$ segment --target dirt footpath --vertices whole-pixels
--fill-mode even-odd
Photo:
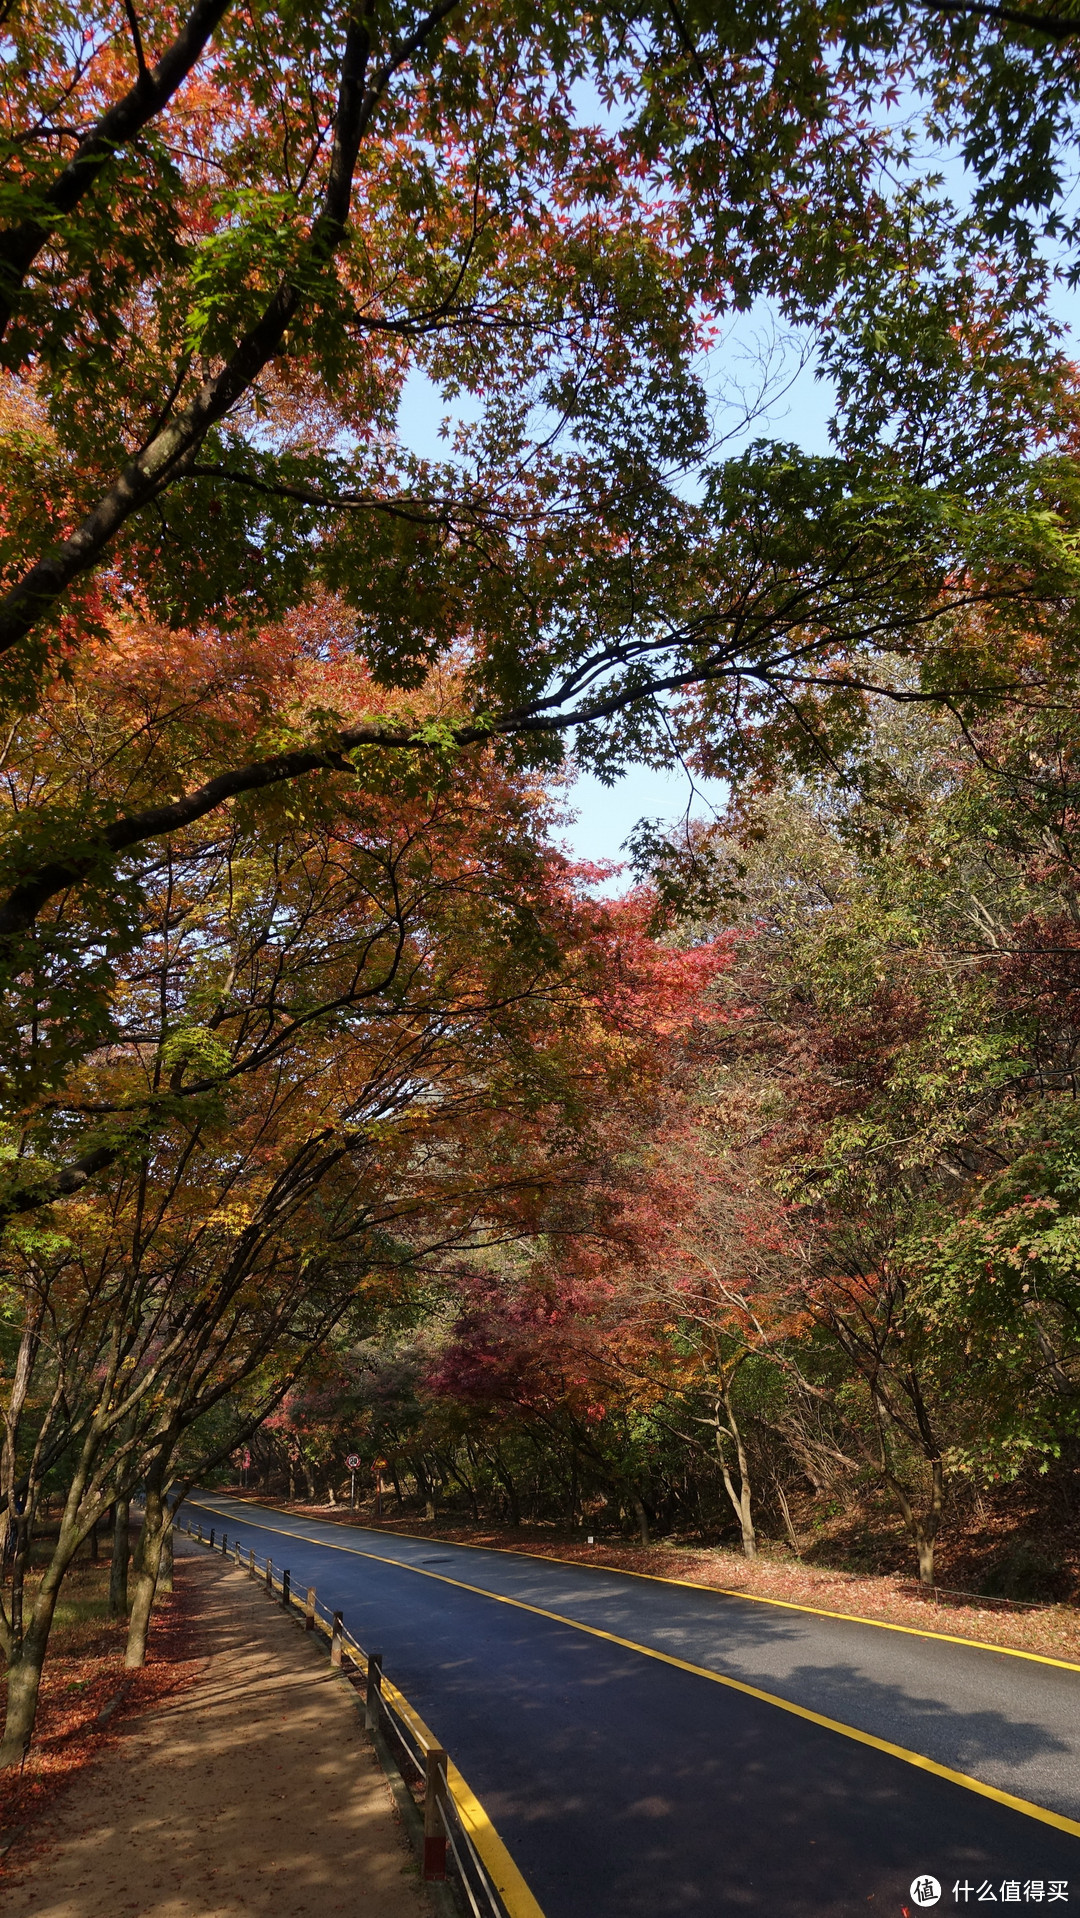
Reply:
[[[364,1739],[353,1693],[291,1621],[245,1575],[206,1555],[179,1556],[177,1578],[198,1583],[207,1669],[190,1689],[124,1726],[117,1745],[71,1787],[42,1833],[49,1847],[5,1883],[2,1910],[43,1918],[290,1918],[432,1918],[430,1904],[395,1816],[383,1773]]]

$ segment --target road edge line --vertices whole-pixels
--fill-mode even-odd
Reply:
[[[947,1633],[775,1598],[737,1588],[719,1588],[693,1580],[564,1558],[545,1553],[397,1532],[380,1532],[374,1527],[354,1527],[332,1518],[307,1522],[334,1524],[344,1531],[367,1530],[378,1536],[405,1538],[411,1542],[448,1544],[456,1548],[516,1557],[527,1561],[552,1563],[590,1572],[629,1577],[753,1603],[760,1603],[803,1613],[968,1647],[1080,1673],[1080,1661],[1074,1661]],[[306,1517],[266,1504],[262,1509],[276,1511],[283,1516]]]
[[[482,1804],[452,1759],[447,1757],[447,1784],[465,1826],[510,1918],[545,1918],[543,1911]],[[384,1675],[381,1688],[384,1694],[392,1699],[422,1745],[440,1746],[441,1742],[397,1685]]]
[[[463,1822],[511,1918],[544,1918],[543,1911],[483,1806],[452,1760],[448,1760],[447,1771],[448,1785]]]

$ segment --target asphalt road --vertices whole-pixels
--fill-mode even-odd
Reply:
[[[191,1514],[291,1570],[294,1589],[313,1583],[364,1647],[383,1651],[385,1669],[446,1745],[505,1841],[548,1918],[838,1918],[857,1913],[916,1914],[909,1887],[923,1873],[942,1882],[938,1912],[1002,1902],[1080,1910],[1080,1838],[768,1702],[580,1630],[583,1624],[733,1679],[911,1751],[1017,1797],[1080,1821],[1080,1673],[1004,1654],[602,1571],[310,1521],[208,1494],[188,1502]],[[519,1608],[522,1604],[560,1614],[565,1623]]]

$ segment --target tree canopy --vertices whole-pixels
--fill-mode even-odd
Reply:
[[[410,1470],[426,1506],[448,1474],[522,1508],[522,1455],[537,1459],[534,1504],[578,1517],[596,1492],[643,1528],[717,1479],[749,1552],[765,1494],[798,1544],[787,1489],[839,1473],[894,1497],[928,1580],[951,1485],[1049,1466],[1075,1439],[1073,831],[1078,599],[1077,381],[1054,299],[1080,276],[1070,190],[1080,78],[1080,11],[1063,6],[869,0],[863,5],[536,4],[136,5],[43,3],[0,12],[0,764],[0,1041],[5,1405],[0,1494],[14,1571],[1,1625],[10,1666],[5,1764],[21,1760],[64,1569],[106,1509],[145,1485],[147,1517],[130,1655],[141,1657],[169,1496],[249,1442],[332,1468],[346,1406]],[[714,834],[638,833],[641,889],[604,907],[553,843],[566,756],[600,773],[679,761],[732,782],[732,812]],[[740,328],[761,320],[828,381],[835,407],[825,448],[770,436],[775,367],[739,374]],[[61,1531],[23,1617],[36,1514],[50,1490],[63,1492]],[[408,428],[416,406],[447,417],[442,446]]]

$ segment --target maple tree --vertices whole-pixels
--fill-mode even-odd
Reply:
[[[871,759],[847,793],[826,781],[747,796],[720,827],[699,828],[650,908],[670,927],[654,963],[713,951],[699,940],[723,927],[723,963],[659,1016],[657,1070],[633,1108],[612,1120],[592,1233],[529,1258],[460,1272],[456,1316],[433,1310],[409,1346],[402,1394],[395,1398],[393,1340],[364,1359],[389,1395],[370,1440],[421,1487],[434,1476],[507,1516],[650,1525],[722,1526],[725,1500],[749,1555],[761,1521],[802,1550],[793,1512],[856,1496],[887,1499],[901,1518],[923,1583],[935,1584],[939,1550],[965,1499],[1031,1482],[1075,1458],[1077,1427],[1076,1137],[1075,730],[1055,703],[967,734],[937,718],[880,714]]]
[[[747,949],[741,1022],[722,1030],[744,1104],[744,1152],[736,1183],[779,1199],[777,1252],[790,1266],[785,1289],[844,1358],[846,1378],[860,1382],[839,1443],[853,1471],[876,1472],[898,1503],[930,1584],[948,1477],[1001,1480],[1050,1463],[1072,1444],[1075,1424],[1075,1289],[1070,1267],[1075,1014],[1072,1004],[1074,739],[1058,710],[1032,707],[1022,720],[994,721],[968,740],[937,721],[883,722],[877,743],[877,803],[806,791],[750,806],[722,855],[732,896],[740,891],[759,931]],[[836,1390],[804,1364],[798,1387],[837,1404]]]
[[[103,939],[92,892],[56,914],[52,979],[23,975],[24,991],[44,990],[50,1014],[70,998],[68,1026],[25,1009],[13,1022],[9,1213],[4,1315],[10,1362],[1,1466],[13,1563],[11,1597],[2,1619],[9,1664],[4,1763],[18,1763],[29,1735],[53,1611],[67,1565],[111,1503],[142,1484],[147,1500],[132,1603],[129,1660],[140,1663],[168,1517],[165,1501],[247,1438],[283,1398],[341,1320],[455,1245],[476,1246],[533,1231],[551,1192],[573,1185],[593,1103],[616,1078],[629,1044],[618,1023],[620,951],[543,837],[544,803],[533,785],[481,755],[454,757],[433,783],[429,763],[380,793],[347,768],[272,823],[237,813],[172,837],[136,895],[126,938]],[[139,659],[108,648],[94,692],[60,683],[10,751],[8,777],[30,793],[76,774],[120,784],[154,747],[156,712],[173,719],[173,688],[159,674],[149,703]],[[191,647],[175,644],[190,736],[259,721],[261,680],[192,697]],[[59,1478],[65,1492],[58,1539],[24,1618],[23,1577],[40,1495]],[[310,656],[296,698],[368,696],[356,662]],[[83,976],[87,944],[99,954],[80,997],[66,966]]]
[[[943,29],[939,12],[877,11],[858,23],[796,6],[764,18],[616,8],[587,18],[549,6],[509,14],[447,3],[430,11],[384,6],[312,19],[292,9],[199,6],[185,19],[102,6],[75,24],[49,11],[10,20],[4,358],[24,407],[8,434],[4,600],[0,612],[10,701],[19,702],[99,624],[104,601],[129,598],[175,625],[212,618],[231,631],[299,602],[315,582],[342,592],[368,664],[391,683],[413,684],[456,647],[468,653],[451,737],[512,737],[532,751],[572,729],[601,766],[681,741],[737,768],[770,748],[818,750],[857,721],[882,648],[929,656],[926,692],[1000,693],[1012,684],[1007,624],[1072,591],[1068,468],[1029,456],[1052,449],[1075,406],[1046,322],[1025,217],[1055,221],[1056,152],[1071,98],[1067,72],[987,25]],[[837,459],[822,463],[783,446],[717,465],[700,359],[714,322],[763,294],[822,326],[842,397]],[[402,716],[317,734],[124,817],[91,822],[81,845],[21,847],[4,924],[24,928],[42,894],[242,793],[322,769],[335,751],[408,748],[414,729]],[[976,169],[987,128],[977,76],[1004,101],[1029,90],[1044,162],[994,189],[994,152],[984,151],[989,211],[975,233],[917,183],[892,206],[880,184],[911,143],[874,116],[903,83],[929,86],[929,136],[948,140],[963,116]],[[481,408],[453,459],[420,460],[400,438],[397,406],[410,368]],[[999,606],[996,657],[951,656],[947,614],[973,600]],[[894,304],[893,358],[863,335],[885,298]],[[1012,247],[982,273],[1002,206]],[[591,85],[601,106],[589,119],[579,97]]]

